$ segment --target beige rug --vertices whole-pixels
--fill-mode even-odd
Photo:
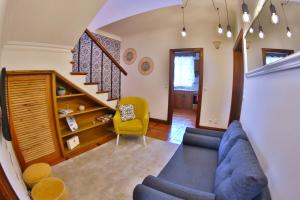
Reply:
[[[129,137],[122,136],[118,147],[115,146],[115,139],[94,149],[69,160],[63,162],[53,167],[54,176],[58,177],[64,180],[69,190],[71,199],[74,200],[132,200],[132,195],[134,187],[144,179],[148,175],[157,175],[169,160],[178,148],[178,145],[150,138],[147,138],[147,147],[143,146],[142,139],[141,137]]]

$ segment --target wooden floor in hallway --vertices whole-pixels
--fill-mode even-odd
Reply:
[[[186,109],[174,109],[173,116],[173,120],[172,125],[167,124],[162,122],[150,121],[147,136],[150,137],[167,141],[174,143],[179,144],[182,142],[183,135],[185,131],[186,127],[195,127],[196,114],[196,110]]]

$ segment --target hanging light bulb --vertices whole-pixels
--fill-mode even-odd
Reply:
[[[285,22],[287,25],[286,29],[287,33],[286,33],[288,38],[291,38],[292,37],[292,33],[289,27],[287,18],[286,13],[284,8],[284,4],[285,6],[288,2],[285,4],[283,3],[281,4],[284,16]]]
[[[249,23],[250,21],[250,16],[248,6],[243,0],[242,9],[242,14],[243,12],[242,18],[244,22]]]
[[[287,26],[286,30],[287,28],[287,37],[290,38],[292,37],[292,32],[291,32],[289,27]]]
[[[262,26],[260,24],[259,29],[259,34],[258,35],[260,39],[264,39],[264,34]]]
[[[227,17],[227,30],[226,34],[227,38],[232,38],[232,34],[233,36],[232,32],[231,27],[229,23],[228,8],[227,4],[227,0],[225,0],[226,11]]]
[[[185,28],[184,26],[181,32],[181,36],[183,37],[186,37],[187,35],[187,33]]]
[[[223,34],[223,29],[220,23],[218,26],[218,30],[217,28],[219,34]]]
[[[186,2],[186,5],[181,7],[182,11],[182,17],[183,27],[181,32],[181,36],[184,37],[188,36],[187,35],[186,29],[185,26],[185,15],[184,10],[187,4]]]
[[[251,26],[249,29],[249,33],[252,34],[254,33],[254,28]]]
[[[229,38],[233,37],[232,36],[231,26],[229,25],[228,24],[227,29],[226,36]]]
[[[278,24],[279,22],[279,16],[277,15],[275,6],[272,4],[272,1],[269,2],[271,2],[270,7],[271,16],[271,20],[273,24]]]

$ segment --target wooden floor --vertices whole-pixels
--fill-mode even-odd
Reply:
[[[196,110],[178,109],[174,109],[172,125],[164,124],[166,123],[150,121],[147,136],[150,137],[167,141],[174,143],[179,144],[182,142],[182,138],[186,127],[195,127],[196,114]]]

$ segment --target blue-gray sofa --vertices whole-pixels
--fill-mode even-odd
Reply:
[[[262,170],[254,152],[239,121],[233,121],[225,132],[214,131],[202,129],[187,128],[182,143],[176,152],[157,177],[149,176],[144,179],[143,183],[136,186],[133,193],[133,200],[177,200],[181,199],[190,200],[272,200],[268,188],[268,181]]]

